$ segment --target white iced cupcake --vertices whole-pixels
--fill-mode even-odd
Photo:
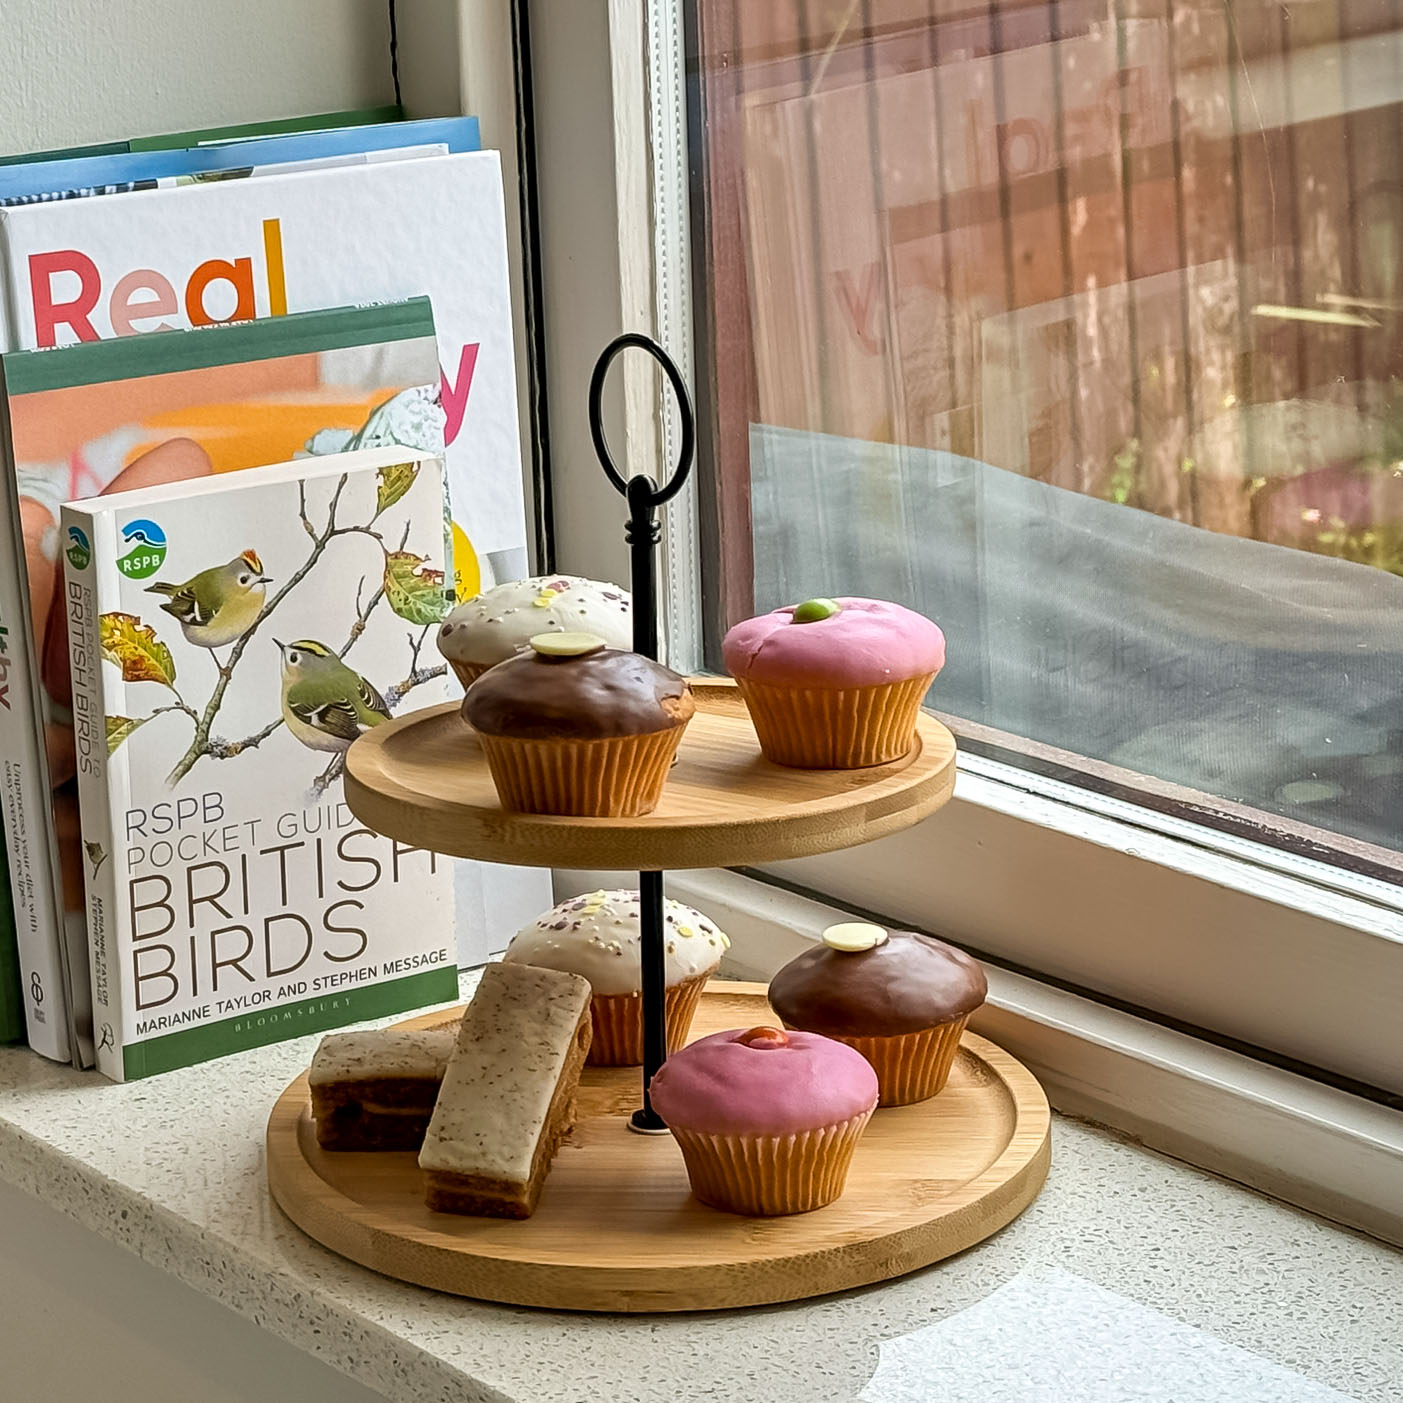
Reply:
[[[591,982],[593,1036],[588,1060],[591,1064],[616,1066],[639,1065],[643,1060],[640,906],[637,890],[600,890],[562,902],[514,936],[503,959],[582,975]],[[704,987],[731,941],[702,913],[669,899],[664,905],[664,931],[668,1052],[683,1046]]]
[[[603,638],[607,647],[625,650],[632,649],[632,606],[630,593],[617,585],[566,575],[551,575],[500,584],[453,608],[438,633],[438,648],[465,688],[489,668],[526,648],[531,637],[549,632],[588,632]]]

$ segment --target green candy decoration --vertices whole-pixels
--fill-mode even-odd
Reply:
[[[793,610],[793,621],[800,624],[814,622],[832,617],[840,613],[841,609],[837,602],[828,598],[813,598],[802,603]]]

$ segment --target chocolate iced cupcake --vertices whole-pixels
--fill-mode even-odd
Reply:
[[[635,817],[654,810],[684,728],[696,709],[687,680],[658,663],[635,653],[609,648],[596,634],[556,633],[532,637],[529,650],[489,669],[468,689],[461,713],[478,733],[502,805],[521,812],[600,817]]]
[[[786,1027],[819,1033],[854,1047],[866,1057],[878,1075],[881,1106],[896,1106],[924,1100],[938,1093],[946,1084],[969,1015],[986,1000],[987,982],[980,964],[961,950],[931,937],[911,932],[888,932],[879,926],[852,921],[825,930],[822,945],[794,959],[777,973],[769,985],[769,1003]]]

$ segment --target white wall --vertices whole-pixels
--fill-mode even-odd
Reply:
[[[388,53],[388,6],[385,0],[89,0],[0,0],[0,152],[12,153],[283,116],[376,105],[394,100]]]
[[[376,105],[392,101],[386,0],[0,0],[0,153],[45,149],[169,131]],[[0,1369],[6,1399],[102,1398],[109,1403],[241,1403],[280,1398],[366,1403],[376,1395],[16,1191],[0,1190]]]
[[[246,1403],[384,1403],[382,1395],[349,1378],[9,1185],[0,1184],[0,1397],[12,1403]]]

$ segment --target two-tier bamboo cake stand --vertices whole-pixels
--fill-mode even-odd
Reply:
[[[323,1152],[317,1145],[304,1075],[277,1102],[268,1125],[269,1182],[277,1202],[312,1238],[367,1267],[408,1282],[487,1300],[564,1309],[640,1312],[726,1308],[797,1299],[889,1279],[972,1246],[1016,1217],[1036,1196],[1047,1174],[1050,1148],[1047,1100],[1030,1072],[996,1045],[967,1032],[946,1089],[930,1101],[876,1112],[857,1148],[843,1197],[813,1213],[770,1219],[745,1218],[709,1209],[691,1197],[680,1150],[666,1131],[647,1103],[646,1084],[665,1058],[663,872],[668,869],[750,865],[846,849],[907,828],[943,806],[954,784],[955,742],[945,727],[923,713],[913,749],[900,760],[863,770],[805,772],[765,761],[743,703],[730,682],[699,678],[693,683],[697,706],[657,809],[643,818],[581,818],[513,813],[502,809],[475,736],[452,703],[407,715],[367,734],[349,751],[344,790],[353,813],[370,828],[406,843],[461,857],[518,865],[639,870],[643,928],[645,1054],[641,1095],[637,1069],[587,1067],[579,1087],[577,1127],[555,1159],[536,1215],[521,1222],[429,1212],[414,1154]],[[625,336],[607,348],[595,370],[589,403],[595,444],[610,480],[629,502],[635,650],[657,657],[653,572],[657,509],[681,489],[692,461],[692,418],[681,376],[662,350],[645,337]],[[602,431],[602,387],[608,364],[626,346],[640,346],[659,359],[677,394],[683,424],[681,466],[662,489],[645,475],[625,480],[613,465]],[[703,996],[691,1037],[775,1020],[762,985],[712,981]],[[430,1027],[455,1015],[441,1012],[406,1024]]]

